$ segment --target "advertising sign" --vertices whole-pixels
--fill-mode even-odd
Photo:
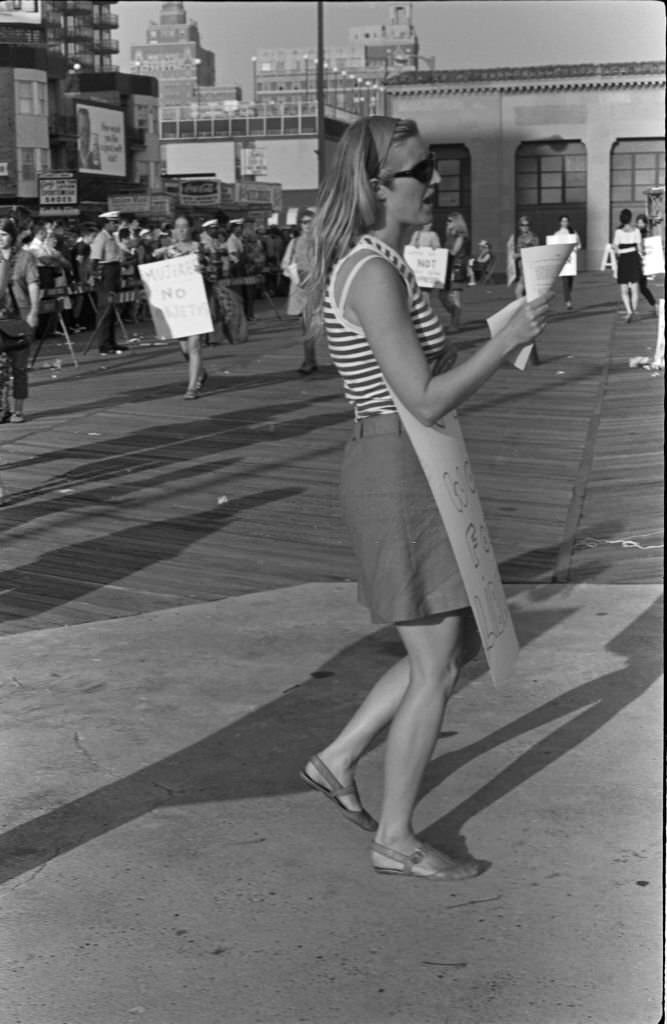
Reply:
[[[245,202],[253,204],[267,204],[271,206],[272,211],[279,212],[282,207],[282,185],[275,183],[243,182],[239,182],[236,186],[236,198],[238,202]]]
[[[28,24],[38,26],[41,21],[41,0],[0,0],[0,24]]]
[[[433,249],[425,247],[406,246],[403,253],[405,261],[414,272],[418,285],[423,288],[443,287],[446,279],[447,265],[449,253],[445,248]]]
[[[78,157],[77,166],[80,173],[125,177],[126,171],[125,129],[123,112],[118,109],[76,102]]]
[[[220,205],[220,183],[214,179],[187,179],[181,181],[179,185],[179,203],[184,206],[197,207],[211,207]]]
[[[76,175],[72,172],[63,171],[39,174],[39,213],[40,217],[57,216],[77,216],[79,212],[78,203],[78,187]]]
[[[140,264],[138,268],[145,290],[156,334],[161,339],[179,339],[199,334],[211,333],[213,329],[208,301],[206,295],[202,275],[198,268],[197,254],[192,253],[162,261]]]
[[[401,420],[425,473],[456,558],[457,563],[476,622],[493,681],[499,684],[509,679],[517,659],[519,648],[472,472],[469,458],[456,412],[450,413],[434,426],[424,426],[391,392]]]
[[[169,218],[174,215],[175,202],[173,196],[166,193],[158,193],[139,192],[126,194],[113,194],[107,196],[107,210],[115,210],[125,213],[147,214]]]

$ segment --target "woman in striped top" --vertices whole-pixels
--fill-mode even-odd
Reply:
[[[475,863],[454,860],[420,842],[413,832],[412,818],[422,777],[440,731],[443,715],[460,669],[478,638],[456,561],[422,468],[402,427],[387,384],[419,421],[431,426],[473,393],[514,349],[533,340],[543,328],[548,307],[545,299],[521,305],[507,326],[460,366],[454,366],[456,355],[400,254],[414,231],[432,219],[432,197],[438,178],[434,161],[414,122],[384,117],[368,117],[351,124],[339,142],[334,165],[322,191],[315,223],[315,253],[310,285],[313,303],[321,303],[330,350],[355,416],[353,437],[346,447],[341,482],[342,507],[359,563],[359,591],[375,622],[394,622],[408,654],[379,680],[343,731],[303,767],[302,779],[336,802],[347,818],[375,835],[370,858],[376,871],[442,880],[465,878],[477,873]],[[355,765],[378,732],[389,725],[385,765],[385,788],[380,819],[377,823],[361,805],[354,778]]]

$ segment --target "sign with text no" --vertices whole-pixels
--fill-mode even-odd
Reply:
[[[194,335],[211,333],[213,328],[202,276],[198,268],[198,260],[196,254],[189,254],[171,259],[139,265],[138,270],[144,285],[156,334],[161,340],[186,338]]]

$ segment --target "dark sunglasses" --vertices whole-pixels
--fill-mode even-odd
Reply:
[[[408,170],[397,172],[391,172],[391,177],[395,178],[413,178],[424,184],[428,184],[432,179],[436,163],[435,156],[432,152],[428,156]]]

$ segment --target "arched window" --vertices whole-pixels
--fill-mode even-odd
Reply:
[[[448,213],[457,210],[462,213],[471,233],[471,165],[470,154],[466,146],[458,144],[430,146],[436,157],[436,166],[441,179],[434,198],[434,228],[443,243],[446,232],[446,220]]]
[[[573,228],[579,233],[584,247],[586,246],[586,181],[587,160],[585,144],[578,140],[565,140],[555,139],[542,142],[522,143],[517,149],[515,161],[515,224],[522,215],[530,219],[532,228],[541,240],[558,229],[558,221],[561,215],[567,215]]]
[[[611,149],[610,184],[610,236],[618,225],[618,215],[623,208],[630,208],[634,215],[645,212],[646,200],[645,193],[647,189],[665,185],[665,140],[659,138],[619,139]]]

